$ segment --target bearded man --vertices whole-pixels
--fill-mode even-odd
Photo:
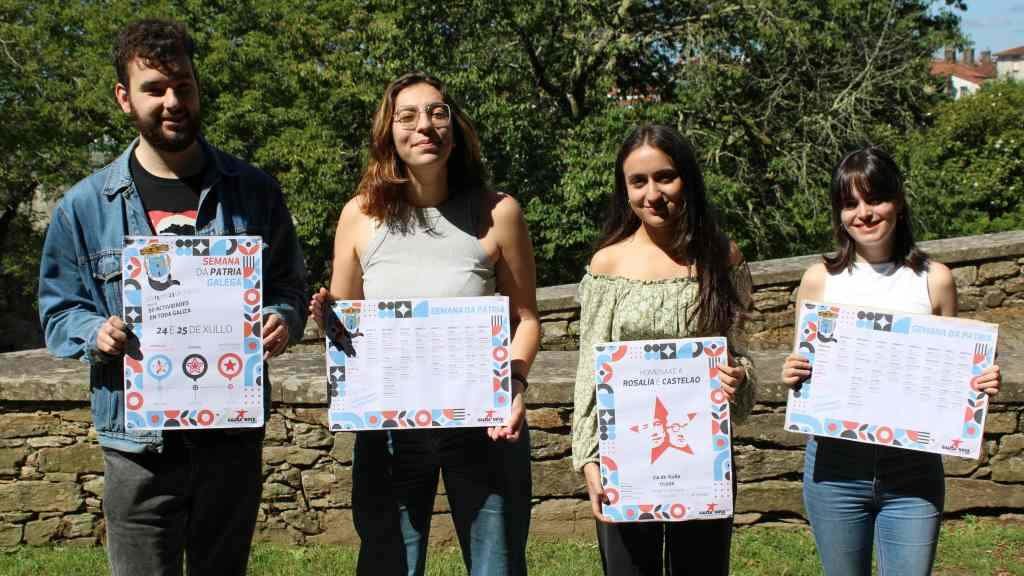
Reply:
[[[122,320],[121,253],[125,235],[260,235],[263,240],[263,341],[265,358],[279,354],[303,329],[306,293],[303,261],[294,226],[277,182],[260,170],[210,145],[201,136],[199,85],[193,63],[194,42],[180,23],[162,20],[142,20],[129,25],[120,32],[114,51],[116,101],[137,127],[138,136],[115,161],[73,186],[55,208],[43,248],[39,285],[39,308],[49,350],[59,357],[79,358],[90,366],[92,416],[105,460],[104,514],[111,571],[114,575],[181,575],[186,560],[189,574],[244,575],[257,515],[262,485],[262,429],[179,431],[170,432],[125,430],[122,358],[131,336]],[[269,377],[263,385],[265,410],[269,410]]]

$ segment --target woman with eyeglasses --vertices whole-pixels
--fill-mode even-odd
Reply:
[[[871,575],[872,549],[877,546],[878,572],[883,575],[924,576],[932,572],[944,500],[944,473],[940,455],[829,437],[811,437],[807,443],[803,481],[804,503],[826,575]],[[952,274],[946,266],[931,259],[914,244],[909,207],[900,170],[891,157],[880,148],[869,147],[849,153],[835,166],[831,186],[832,225],[838,252],[805,271],[798,292],[798,300],[880,307],[901,312],[955,316],[957,312],[957,294]],[[785,359],[781,380],[792,388],[811,376],[812,365],[796,352]],[[998,366],[991,366],[971,386],[994,396],[1001,382]]]
[[[411,72],[388,85],[374,119],[368,164],[356,195],[342,210],[335,236],[331,290],[322,289],[311,299],[310,312],[319,321],[333,299],[376,299],[483,296],[500,293],[509,297],[513,336],[510,347],[512,362],[512,415],[506,427],[356,432],[352,494],[354,524],[361,539],[358,574],[423,574],[439,473],[443,475],[446,494],[466,567],[470,575],[525,574],[525,549],[529,523],[531,488],[529,439],[523,398],[528,370],[538,350],[540,333],[535,296],[535,268],[531,244],[520,206],[513,198],[488,187],[475,128],[436,78]]]
[[[598,419],[595,394],[594,346],[602,342],[716,336],[728,336],[731,362],[720,367],[722,388],[730,400],[732,420],[742,419],[753,406],[751,363],[738,349],[741,322],[750,306],[750,273],[739,250],[718,227],[706,197],[703,178],[693,149],[673,127],[647,124],[632,131],[620,147],[615,166],[615,181],[602,236],[578,290],[581,304],[579,365],[575,384],[572,447],[574,468],[584,475],[596,524],[604,574],[653,576],[691,574],[728,574],[732,527],[732,519],[667,522],[610,523],[602,513],[602,504],[611,504],[603,486],[599,460]],[[673,441],[677,430],[660,421],[656,442]]]

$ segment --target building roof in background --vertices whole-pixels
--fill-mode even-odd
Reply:
[[[994,54],[994,56],[999,58],[1006,57],[1020,56],[1024,56],[1024,46],[1019,46],[1017,47],[1008,49]]]
[[[972,66],[958,62],[950,62],[942,60],[934,60],[931,64],[930,73],[934,76],[944,77],[955,76],[974,83],[979,84],[986,80],[995,78],[997,74],[995,63],[985,63]]]

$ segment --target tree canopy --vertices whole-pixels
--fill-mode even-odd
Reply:
[[[181,19],[197,39],[204,131],[210,141],[268,171],[281,182],[298,229],[314,284],[327,280],[333,232],[341,206],[353,194],[365,161],[371,116],[388,81],[407,71],[422,70],[440,77],[477,123],[494,186],[517,197],[526,209],[542,285],[577,280],[601,225],[619,143],[636,123],[656,121],[676,125],[693,141],[700,155],[710,193],[728,231],[750,260],[827,250],[830,235],[826,192],[831,165],[850,147],[873,141],[903,151],[914,193],[930,203],[917,209],[930,236],[1003,229],[1020,223],[1020,212],[992,210],[993,205],[1010,205],[1022,173],[986,160],[1022,142],[1006,123],[1003,144],[986,140],[984,154],[971,147],[985,113],[984,105],[947,104],[928,74],[929,59],[943,45],[963,42],[951,5],[965,7],[960,0],[438,0],[428,3],[388,0],[138,2],[121,0],[1,0],[0,11],[0,149],[0,241],[3,263],[0,292],[31,298],[37,264],[40,199],[51,199],[127,145],[135,133],[113,102],[111,51],[118,28],[135,18],[154,16]],[[1019,102],[1012,87],[979,97]],[[956,171],[970,155],[970,177]],[[942,199],[927,191],[941,187],[948,193]]]

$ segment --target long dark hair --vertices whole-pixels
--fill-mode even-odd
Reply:
[[[442,82],[433,76],[420,72],[412,72],[399,77],[387,86],[374,118],[369,147],[370,157],[357,191],[365,197],[364,212],[382,222],[392,223],[405,220],[409,213],[409,207],[404,197],[404,187],[409,182],[404,164],[397,153],[393,138],[393,119],[397,95],[406,88],[420,84],[427,84],[438,90],[451,110],[454,147],[447,162],[450,193],[481,193],[487,188],[487,176],[481,157],[479,138],[470,119],[447,92]]]
[[[684,208],[675,225],[674,242],[666,249],[674,259],[688,262],[695,268],[699,289],[696,330],[698,335],[724,335],[740,317],[742,309],[737,290],[730,275],[730,240],[720,229],[707,201],[704,182],[693,148],[676,129],[663,125],[652,124],[639,126],[627,136],[618,153],[615,170],[615,189],[610,201],[602,236],[597,245],[597,250],[617,243],[631,236],[641,226],[641,220],[629,205],[623,164],[632,152],[646,145],[658,149],[668,156],[682,179],[684,188]]]
[[[854,240],[842,224],[841,215],[842,208],[852,202],[854,189],[865,201],[892,202],[899,210],[892,236],[891,260],[898,266],[907,266],[916,273],[923,273],[927,267],[928,255],[916,247],[912,229],[910,208],[907,202],[902,174],[892,157],[881,148],[870,146],[847,153],[834,168],[830,193],[831,198],[833,230],[837,248],[837,254],[822,256],[829,273],[835,274],[853,267],[856,249]]]

